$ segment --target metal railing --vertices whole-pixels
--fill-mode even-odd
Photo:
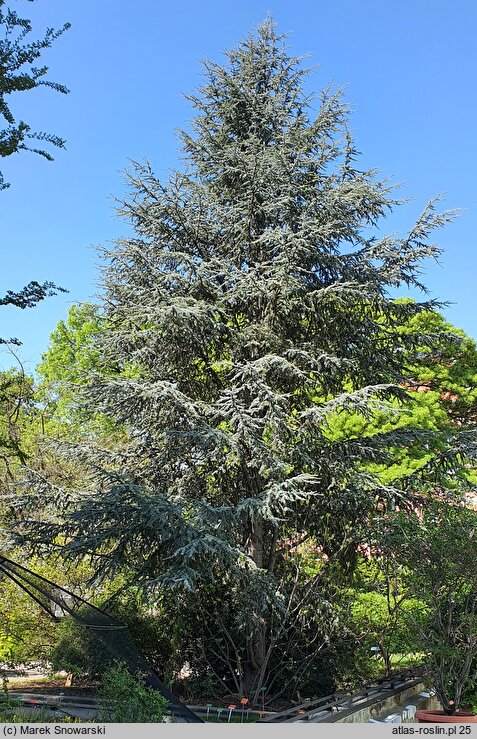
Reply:
[[[377,702],[420,683],[422,679],[422,672],[418,669],[409,669],[394,674],[387,678],[381,678],[365,686],[357,692],[350,694],[338,692],[322,697],[308,700],[299,705],[290,708],[284,711],[260,719],[258,723],[266,723],[281,722],[288,723],[313,720],[313,722],[333,722],[364,708],[371,706]]]

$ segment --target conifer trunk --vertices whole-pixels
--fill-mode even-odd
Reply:
[[[267,653],[266,634],[266,619],[263,613],[253,612],[247,625],[246,660],[243,679],[245,692],[248,696],[253,693],[257,693],[262,685],[258,685],[259,676],[263,673],[263,668]],[[250,534],[248,540],[248,553],[258,568],[263,569],[264,565],[264,540],[263,521],[258,518],[250,522]]]

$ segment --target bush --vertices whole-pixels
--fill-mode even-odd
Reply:
[[[19,589],[16,583],[5,577],[0,583],[0,662],[10,665],[17,665],[27,662],[35,661],[46,662],[48,658],[48,653],[55,641],[57,633],[57,624],[46,614],[39,607],[28,595]]]
[[[85,627],[71,618],[66,618],[60,624],[57,643],[51,651],[49,658],[53,671],[65,670],[79,676],[88,675],[92,677],[100,677],[114,662],[115,658],[96,635]],[[132,603],[117,605],[115,609],[107,609],[117,618],[127,624],[133,640],[137,648],[152,669],[167,682],[171,679],[172,671],[171,663],[173,654],[173,647],[170,629],[161,614],[154,615],[138,610],[137,603]]]
[[[128,670],[124,663],[116,663],[105,671],[102,677],[102,682],[100,694],[101,702],[101,707],[97,720],[113,723],[161,723],[168,703],[158,691],[144,685],[139,673],[135,678]]]

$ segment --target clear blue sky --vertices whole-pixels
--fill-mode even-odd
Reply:
[[[476,72],[477,3],[473,0],[276,0],[242,0],[236,3],[214,0],[171,2],[158,0],[38,0],[34,3],[11,0],[33,23],[37,36],[47,27],[70,21],[73,27],[44,55],[50,78],[66,84],[72,92],[66,97],[45,89],[17,94],[11,101],[15,114],[37,129],[56,133],[67,139],[66,151],[58,151],[53,164],[26,152],[0,161],[0,167],[13,186],[0,194],[2,266],[0,292],[21,287],[31,279],[52,280],[69,289],[69,295],[51,298],[31,311],[0,310],[0,336],[17,335],[24,343],[21,353],[29,369],[33,369],[48,344],[48,336],[73,302],[92,298],[97,291],[97,258],[93,246],[104,244],[125,233],[127,227],[114,217],[114,198],[124,192],[122,173],[130,159],[148,158],[161,178],[177,163],[177,144],[173,129],[187,125],[192,113],[181,93],[191,92],[201,81],[200,59],[223,60],[222,51],[237,44],[270,12],[282,31],[290,32],[290,50],[296,54],[310,53],[309,63],[319,66],[308,82],[309,89],[319,90],[330,82],[347,85],[346,97],[353,109],[351,123],[364,166],[374,166],[402,186],[400,195],[413,198],[389,223],[389,230],[405,230],[430,196],[445,192],[445,207],[461,207],[464,212],[459,220],[438,235],[446,251],[439,266],[429,264],[424,276],[433,296],[455,303],[445,311],[450,320],[477,338],[475,240],[477,231]],[[5,354],[0,354],[2,365],[11,363]]]

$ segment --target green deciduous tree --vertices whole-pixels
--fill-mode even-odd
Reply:
[[[423,515],[404,515],[400,513],[389,516],[382,521],[382,530],[379,538],[389,563],[399,569],[410,595],[416,596],[423,604],[421,618],[411,612],[407,614],[409,627],[419,640],[424,653],[429,677],[445,712],[452,715],[462,706],[463,698],[476,684],[475,660],[477,656],[477,572],[475,566],[477,551],[477,516],[474,511],[459,507],[435,503],[425,508]]]
[[[331,438],[338,439],[356,435],[372,436],[404,427],[430,432],[425,445],[422,438],[395,450],[392,461],[382,464],[371,464],[369,469],[379,475],[384,482],[392,482],[423,468],[449,449],[449,440],[453,438],[458,430],[475,426],[477,389],[477,351],[474,340],[447,322],[439,312],[432,310],[416,314],[397,329],[402,334],[413,337],[418,345],[422,338],[422,346],[408,355],[403,356],[403,385],[409,394],[405,402],[393,402],[386,408],[379,409],[369,417],[353,412],[336,414],[329,422],[329,433]],[[463,468],[455,469],[460,484],[475,480],[475,471]],[[455,486],[455,482],[450,478],[449,483]]]
[[[14,664],[20,664],[31,661],[42,661],[46,662],[57,635],[57,624],[44,612],[39,607],[31,597],[19,589],[15,583],[2,575],[0,583],[0,659],[3,663]]]
[[[70,383],[77,386],[86,381],[88,374],[101,369],[101,357],[99,347],[100,336],[103,329],[98,307],[91,304],[71,305],[66,321],[61,320],[50,337],[50,343],[37,369],[39,375],[47,386],[52,386],[56,383],[62,383],[65,390],[65,383]]]
[[[27,462],[27,453],[24,435],[26,419],[33,407],[33,380],[25,375],[22,369],[18,370],[11,369],[0,374],[0,453],[1,467],[0,478],[2,482],[7,479],[13,480],[19,464]]]
[[[99,435],[114,437],[117,426],[92,408],[80,407],[76,401],[79,390],[87,384],[88,378],[92,372],[106,376],[121,375],[120,367],[113,363],[108,364],[100,352],[101,337],[108,329],[108,324],[103,318],[97,306],[91,304],[71,305],[66,321],[61,320],[50,337],[50,343],[37,368],[39,383],[35,397],[45,409],[46,414],[52,423],[60,424],[63,430],[62,434],[72,440],[78,434],[91,433],[94,428]],[[54,433],[50,425],[49,434]]]
[[[351,632],[355,634],[357,642],[355,652],[358,663],[363,662],[368,668],[374,665],[374,670],[384,668],[386,675],[390,675],[391,671],[423,650],[414,628],[409,627],[409,616],[422,625],[423,603],[418,600],[418,595],[410,592],[395,564],[391,568],[386,557],[381,556],[379,550],[374,549],[371,557],[362,558],[354,574],[354,587],[350,592],[350,612],[349,627]]]
[[[409,479],[385,483],[369,471],[369,464],[386,464],[399,446],[430,440],[420,429],[398,428],[369,436],[355,432],[338,439],[329,434],[330,419],[349,411],[371,418],[377,410],[406,397],[407,366],[434,338],[403,332],[401,327],[434,304],[397,301],[389,293],[402,284],[418,286],[421,262],[440,253],[427,236],[452,218],[452,213],[437,214],[431,201],[406,237],[375,237],[373,229],[395,204],[388,185],[372,171],[359,171],[347,124],[348,112],[339,92],[325,90],[316,113],[302,86],[306,73],[269,21],[228,55],[227,66],[206,63],[206,83],[190,100],[197,113],[190,133],[181,133],[186,166],[162,184],[149,166],[136,165],[130,175],[131,193],[119,210],[136,231],[104,254],[104,307],[109,329],[101,336],[101,360],[121,368],[118,376],[91,373],[82,397],[87,406],[124,426],[128,437],[113,451],[92,443],[58,445],[62,452],[91,472],[77,485],[54,487],[33,473],[31,479],[38,492],[24,501],[56,505],[55,517],[26,525],[20,538],[41,548],[65,540],[64,556],[98,555],[97,573],[103,576],[122,570],[153,594],[166,588],[176,588],[178,609],[200,615],[202,627],[191,638],[213,672],[237,693],[246,692],[256,701],[261,691],[293,693],[337,622],[332,607],[337,595],[336,563],[348,565],[379,500],[386,506],[410,501]],[[413,473],[413,487],[424,491],[452,470],[471,443],[453,448],[452,463],[439,470],[436,456],[422,474]],[[292,550],[304,536],[314,545],[319,565],[310,571]]]

